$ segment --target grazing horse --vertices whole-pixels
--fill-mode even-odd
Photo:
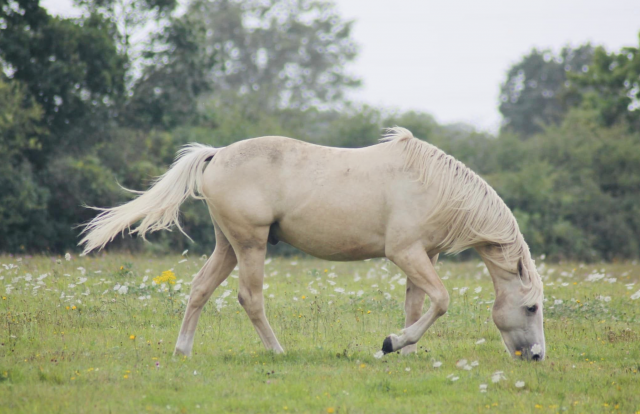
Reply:
[[[196,144],[183,147],[171,168],[146,191],[128,203],[104,210],[84,228],[84,254],[103,247],[127,229],[144,237],[145,233],[179,226],[179,206],[189,197],[205,199],[212,217],[216,239],[216,249],[194,279],[175,350],[177,354],[191,355],[197,323],[204,305],[238,263],[239,269],[238,298],[267,349],[279,353],[283,351],[265,315],[263,292],[264,263],[267,243],[285,242],[315,257],[330,260],[347,261],[386,257],[406,272],[405,328],[400,335],[391,334],[383,340],[382,352],[387,353],[402,349],[403,353],[416,352],[416,344],[430,326],[448,310],[449,295],[434,267],[439,253],[456,253],[471,247],[476,249],[486,265],[493,280],[496,296],[492,315],[511,356],[541,361],[545,355],[542,282],[514,217],[500,197],[486,182],[460,162],[432,145],[415,138],[406,128],[390,128],[379,145],[356,149],[324,147],[284,137],[272,136],[244,140],[220,149]],[[421,312],[426,295],[430,297],[430,305],[426,313]],[[137,228],[129,227],[141,220]]]

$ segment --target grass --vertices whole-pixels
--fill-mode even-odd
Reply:
[[[237,299],[237,271],[215,293],[202,314],[191,359],[172,355],[192,276],[204,264],[203,257],[172,257],[156,258],[109,255],[94,258],[0,257],[0,413],[101,412],[151,412],[412,413],[416,412],[629,413],[640,412],[640,348],[639,343],[640,301],[630,298],[640,287],[640,264],[550,264],[539,261],[545,285],[545,327],[548,359],[539,364],[509,359],[489,312],[495,294],[483,264],[441,262],[438,267],[452,298],[448,312],[421,338],[417,355],[390,354],[380,360],[373,357],[387,334],[399,331],[403,324],[404,278],[393,264],[383,260],[349,263],[334,263],[308,259],[268,259],[265,271],[267,315],[287,354],[276,355],[266,352]],[[173,268],[177,284],[151,287],[152,279]],[[471,370],[456,367],[465,358]]]

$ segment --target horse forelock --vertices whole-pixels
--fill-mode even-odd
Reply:
[[[529,253],[529,249],[520,231],[516,220],[511,211],[491,186],[478,175],[452,156],[447,154],[433,145],[415,138],[409,130],[398,126],[387,130],[381,141],[401,146],[405,155],[404,162],[404,170],[414,172],[420,182],[427,186],[433,186],[437,192],[436,203],[425,219],[446,230],[444,239],[440,242],[439,247],[445,253],[456,254],[468,248],[486,244],[498,245],[493,254],[487,252],[484,256],[497,266],[511,273],[517,274],[517,264],[520,259],[531,277],[531,285],[527,287],[528,291],[523,299],[523,306],[529,306],[540,301],[542,297],[542,282]]]

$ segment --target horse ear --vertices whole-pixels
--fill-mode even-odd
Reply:
[[[521,257],[518,261],[517,267],[517,271],[520,278],[523,284],[527,286],[530,285],[531,281],[529,273],[526,267],[527,266],[524,266],[522,258]]]

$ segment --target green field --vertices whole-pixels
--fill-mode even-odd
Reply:
[[[509,359],[490,315],[494,292],[484,266],[478,262],[459,263],[443,260],[437,267],[452,297],[449,310],[420,341],[418,354],[406,356],[395,353],[378,360],[373,357],[387,334],[398,332],[403,324],[404,278],[396,266],[385,260],[349,263],[335,263],[309,259],[283,258],[267,259],[265,290],[268,317],[286,353],[278,356],[266,351],[237,300],[237,271],[217,290],[201,315],[192,358],[172,356],[192,277],[204,262],[204,258],[171,256],[162,258],[109,255],[86,258],[14,257],[0,256],[0,344],[0,413],[42,412],[69,413],[187,412],[376,413],[454,412],[565,413],[640,412],[640,298],[640,265],[632,263],[614,264],[552,264],[537,260],[545,285],[545,326],[548,358],[541,364]],[[177,283],[154,287],[151,280],[172,268]]]

